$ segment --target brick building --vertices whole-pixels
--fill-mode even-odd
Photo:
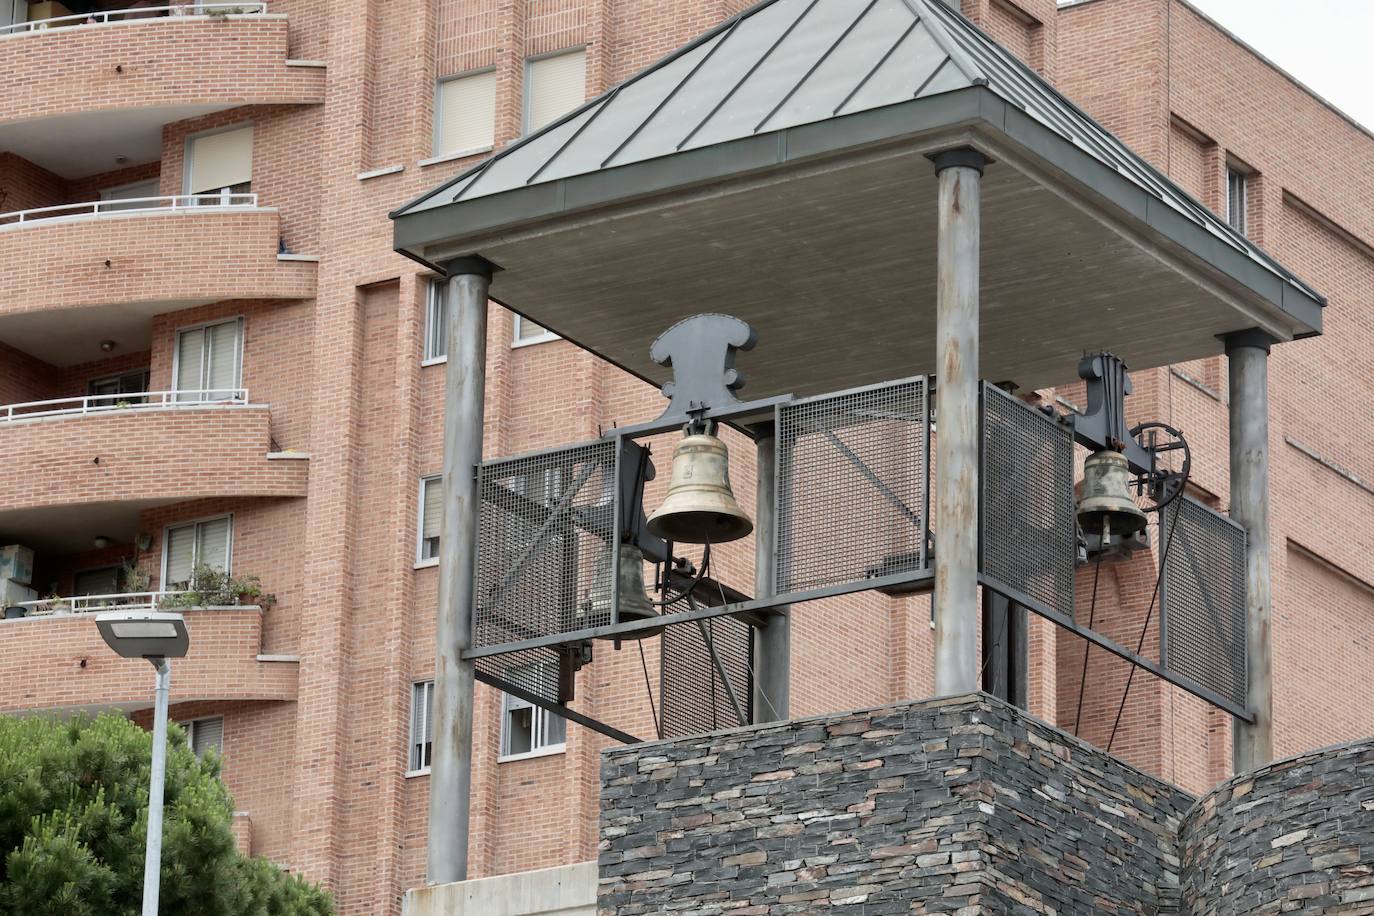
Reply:
[[[276,601],[233,596],[233,607],[189,609],[192,652],[173,674],[172,715],[204,743],[220,743],[243,846],[334,888],[345,913],[396,912],[402,890],[423,882],[428,800],[423,708],[433,670],[437,562],[434,476],[441,470],[444,355],[431,276],[393,252],[387,211],[609,88],[748,5],[740,0],[400,0],[388,2],[273,1],[106,14],[120,3],[69,3],[75,18],[38,27],[0,9],[0,56],[8,60],[0,118],[0,443],[15,471],[0,489],[0,541],[32,548],[32,571],[7,570],[7,603],[28,611],[0,626],[5,710],[146,709],[152,693],[142,666],[112,657],[80,614],[105,594],[177,591],[200,562],[257,578]],[[1334,703],[1374,658],[1366,616],[1374,609],[1363,508],[1374,496],[1367,443],[1353,422],[1366,399],[1361,342],[1374,267],[1374,137],[1178,0],[964,0],[963,12],[1156,166],[1328,296],[1325,336],[1276,348],[1271,367],[1276,754],[1289,755],[1374,732],[1368,703]],[[601,739],[479,686],[470,864],[476,877],[594,858]],[[1127,664],[1037,620],[1030,625],[1029,711],[1197,794],[1231,774],[1228,717],[1165,683],[1137,675],[1116,729]],[[485,451],[494,457],[572,441],[658,414],[658,392],[495,306],[489,326]],[[792,714],[819,714],[932,694],[927,600],[865,594],[795,618]],[[1196,494],[1227,506],[1226,360],[1219,357],[1135,373],[1130,414],[1183,427],[1193,447]],[[636,648],[604,653],[580,681],[577,708],[639,735],[654,729]],[[1137,639],[1151,603],[1155,558],[1102,566],[1095,612],[1100,630],[1125,644]],[[1066,410],[1083,401],[1068,365],[1062,387],[1039,395]],[[736,448],[735,484],[743,498],[754,486],[748,459]],[[722,568],[747,583],[745,557],[730,555]]]

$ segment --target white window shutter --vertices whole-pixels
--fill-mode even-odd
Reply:
[[[187,166],[189,170],[188,193],[199,194],[232,186],[251,182],[252,170],[252,126],[191,138]]]
[[[240,374],[240,343],[242,323],[238,319],[213,325],[206,329],[209,349],[206,376],[204,387],[214,392],[209,398],[229,398],[238,386]]]
[[[223,716],[192,721],[190,725],[191,748],[197,757],[203,756],[207,750],[212,748],[218,752],[222,750],[223,732]]]
[[[230,518],[224,517],[200,523],[197,527],[197,564],[210,566],[220,570],[229,569],[230,551]]]
[[[423,517],[422,538],[436,538],[441,536],[443,521],[443,484],[442,477],[434,477],[425,479],[423,506]]]
[[[533,132],[581,106],[586,99],[586,50],[579,50],[531,61],[527,71],[528,86],[527,93],[526,132]]]
[[[496,73],[492,71],[443,80],[438,85],[436,93],[436,156],[489,148],[494,144],[495,118]]]
[[[169,588],[174,584],[189,581],[195,558],[196,525],[188,525],[176,528],[168,529],[164,546],[165,568],[165,581],[162,588]]]
[[[193,391],[202,388],[202,368],[205,355],[205,346],[206,336],[202,327],[191,330],[184,331],[179,334],[176,373],[174,388],[179,391]]]

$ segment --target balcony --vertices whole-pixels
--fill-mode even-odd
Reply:
[[[0,654],[8,660],[0,671],[0,710],[17,711],[100,709],[134,710],[151,705],[150,670],[144,661],[119,658],[103,643],[92,618],[99,601],[131,601],[119,608],[159,602],[159,593],[64,599],[65,609],[0,621]],[[176,662],[172,691],[173,703],[207,700],[292,701],[296,695],[298,665],[294,659],[261,655],[263,609],[253,606],[191,608],[184,611],[191,637],[189,656]]]
[[[58,161],[54,170],[63,174],[62,157],[78,157],[91,144],[119,150],[136,162],[156,158],[156,151],[125,147],[158,144],[161,127],[169,122],[242,105],[318,104],[323,101],[325,76],[322,67],[288,59],[287,17],[269,12],[266,3],[240,3],[199,3],[107,11],[12,25],[0,32],[0,146],[34,161]]]
[[[18,537],[35,528],[56,532],[67,526],[89,527],[101,513],[128,512],[159,504],[211,497],[298,497],[306,494],[307,462],[272,458],[268,406],[248,403],[246,391],[157,392],[0,405],[0,460],[8,470],[0,487],[0,537]]]
[[[150,198],[65,205],[0,214],[0,262],[8,266],[0,276],[0,341],[59,365],[66,364],[58,342],[70,332],[77,308],[82,335],[91,339],[135,340],[146,335],[151,315],[227,299],[301,299],[315,296],[316,263],[278,255],[281,226],[278,210],[259,206],[256,194]]]

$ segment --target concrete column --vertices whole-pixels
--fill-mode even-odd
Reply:
[[[790,717],[790,608],[785,606],[776,609],[755,633],[755,688],[753,702],[753,721],[758,722],[785,720]],[[775,431],[772,422],[755,428],[757,455],[757,492],[754,535],[756,555],[756,597],[766,597],[775,594],[777,526],[776,502],[777,482]]]
[[[1247,706],[1256,718],[1252,725],[1236,719],[1233,730],[1233,759],[1236,773],[1248,771],[1273,761],[1271,616],[1272,600],[1269,505],[1269,447],[1268,358],[1272,337],[1260,331],[1252,330],[1226,336],[1226,348],[1229,364],[1230,516],[1247,531],[1247,649],[1248,683]]]
[[[479,258],[466,258],[447,263],[447,347],[443,494],[444,516],[440,547],[440,567],[436,629],[436,655],[430,795],[427,880],[431,885],[466,880],[473,737],[474,665],[460,656],[470,646],[479,498],[476,471],[482,456],[488,291],[492,274],[491,264]]]
[[[977,632],[980,611],[977,600],[979,477],[979,332],[980,182],[986,158],[975,150],[964,147],[932,156],[939,180],[936,324],[936,404],[935,465],[932,489],[934,542],[935,694],[943,696],[979,690]]]

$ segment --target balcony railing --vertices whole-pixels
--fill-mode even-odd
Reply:
[[[85,25],[95,25],[126,21],[191,16],[260,15],[267,13],[267,2],[208,2],[183,4],[155,7],[144,7],[76,14],[37,20],[0,27],[0,36],[23,32],[41,32],[49,29]]]
[[[61,597],[54,597],[17,603],[14,607],[26,608],[25,617],[63,616],[95,614],[113,610],[157,610],[165,605],[163,600],[190,593],[186,590],[170,591],[137,592]],[[235,608],[252,609],[259,605],[234,603],[227,605],[204,605],[201,609]]]
[[[0,225],[19,225],[57,219],[168,210],[186,210],[198,208],[249,208],[258,206],[258,195],[254,193],[218,193],[214,194],[184,195],[94,201],[0,213]]]
[[[79,416],[140,409],[192,408],[210,406],[248,406],[248,390],[241,388],[231,389],[202,389],[111,394],[16,403],[0,406],[0,426],[7,422],[58,416]]]

